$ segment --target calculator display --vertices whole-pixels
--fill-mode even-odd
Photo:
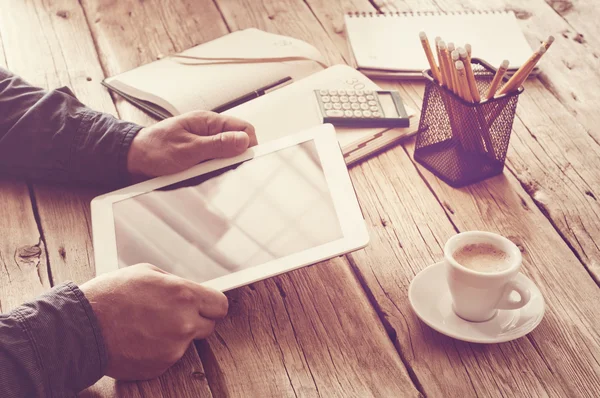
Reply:
[[[395,117],[393,118],[399,117],[396,107],[392,98],[391,94],[386,93],[378,94],[379,101],[385,117]]]

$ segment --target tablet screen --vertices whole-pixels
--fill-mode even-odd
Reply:
[[[113,210],[119,268],[139,263],[151,263],[168,272],[199,282],[206,281],[343,238],[342,231],[325,178],[315,143],[311,140],[219,170],[114,203]]]

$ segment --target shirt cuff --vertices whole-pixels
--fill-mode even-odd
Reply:
[[[77,181],[96,182],[103,184],[124,186],[130,183],[131,178],[127,168],[127,157],[132,142],[136,135],[143,127],[133,123],[120,120],[110,115],[83,108],[78,116],[80,120],[71,149],[70,169],[72,174],[72,179]]]
[[[89,302],[79,288],[70,281],[44,294],[34,301],[27,303],[15,310],[33,346],[34,352],[49,391],[49,396],[62,396],[66,393],[76,393],[93,384],[104,375],[108,362],[107,352],[98,322]]]

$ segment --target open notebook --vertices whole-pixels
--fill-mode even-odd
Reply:
[[[490,11],[486,12],[465,12],[441,13],[436,12],[408,13],[397,12],[380,14],[374,13],[350,13],[345,16],[346,32],[357,69],[371,77],[421,78],[423,70],[430,69],[418,36],[420,31],[424,31],[432,44],[437,35],[447,42],[454,42],[458,47],[470,42],[472,49],[472,56],[486,61],[494,67],[498,67],[504,59],[508,59],[510,63],[509,71],[515,71],[531,56],[532,51],[519,27],[514,13],[510,11]]]
[[[380,90],[379,86],[354,68],[346,65],[335,65],[292,84],[226,111],[223,113],[249,121],[255,128],[258,141],[263,143],[322,124],[322,116],[315,101],[314,90],[319,89],[350,89]],[[338,140],[347,164],[351,165],[372,154],[416,133],[418,125],[417,114],[412,108],[405,103],[405,109],[411,120],[411,126],[406,128],[350,128],[336,127]]]
[[[145,65],[104,80],[103,84],[145,110],[160,118],[164,118],[195,110],[224,110],[223,106],[239,98],[288,78],[288,83],[324,69],[325,61],[317,49],[305,42],[289,37],[269,33],[256,29],[247,29],[232,33],[182,52]],[[269,62],[263,62],[271,58],[275,59]]]

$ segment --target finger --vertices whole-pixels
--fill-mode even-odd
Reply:
[[[250,143],[249,146],[257,145],[257,140],[255,132],[254,126],[248,122],[238,118],[231,116],[218,114],[214,114],[216,115],[209,123],[208,134],[212,135],[227,131],[243,131],[247,133],[250,139]]]
[[[197,163],[210,159],[232,157],[241,154],[247,149],[250,144],[249,136],[245,132],[239,131],[232,132],[230,131],[215,135],[204,137],[198,137],[191,149],[196,162]]]
[[[192,133],[198,135],[206,136],[215,135],[227,131],[245,131],[251,140],[249,146],[257,145],[257,141],[254,127],[249,123],[241,119],[232,116],[219,114],[218,113],[203,111],[194,111],[185,114],[178,117],[186,129]]]
[[[213,320],[222,318],[227,315],[229,303],[227,297],[222,293],[218,291],[201,285],[191,281],[186,280],[187,286],[194,292],[196,299],[195,301],[198,313],[203,317]]]
[[[215,325],[215,320],[199,317],[200,321],[198,323],[197,329],[194,338],[196,340],[204,339],[210,335],[214,331]]]

